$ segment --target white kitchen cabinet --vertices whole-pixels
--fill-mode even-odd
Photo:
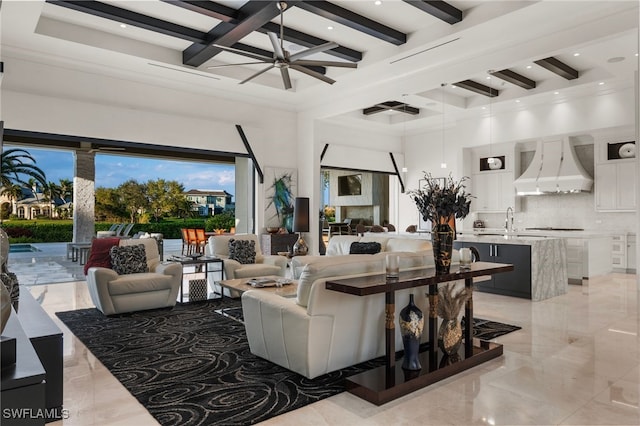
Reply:
[[[626,267],[628,273],[636,273],[636,252],[637,254],[636,245],[636,234],[629,234],[627,237],[627,263]]]
[[[487,171],[478,173],[472,175],[472,185],[471,194],[476,197],[471,204],[471,210],[479,212],[505,212],[508,207],[516,208],[516,195],[515,188],[513,184],[513,174],[510,172],[497,172]]]
[[[587,238],[566,238],[567,256],[567,272],[569,284],[582,284],[583,280],[587,280],[592,277],[604,275],[612,271],[611,261],[612,255],[611,251],[612,243],[612,238],[609,236],[595,236]]]
[[[613,270],[617,272],[626,272],[627,266],[627,238],[626,233],[622,235],[616,235],[612,236],[611,258],[612,262],[611,262]]]
[[[636,200],[636,167],[634,161],[610,161],[596,165],[595,188],[596,211],[635,211],[637,203]]]

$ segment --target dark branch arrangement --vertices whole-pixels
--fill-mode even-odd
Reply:
[[[412,190],[408,192],[410,196],[415,203],[424,221],[429,220],[436,224],[441,219],[445,219],[445,223],[452,216],[458,219],[464,218],[469,214],[471,199],[473,196],[465,191],[465,182],[469,177],[463,177],[458,181],[454,181],[451,175],[447,178],[435,178],[429,173],[423,172],[426,182],[424,186],[416,190]]]

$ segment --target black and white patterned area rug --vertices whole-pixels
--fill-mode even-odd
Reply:
[[[473,335],[477,339],[489,341],[522,328],[518,326],[492,321],[473,317],[474,324]],[[464,316],[462,319],[462,326],[464,329],[465,321]]]
[[[239,308],[239,301],[226,299],[178,305],[174,308],[140,312],[106,317],[95,308],[55,313],[69,328],[151,414],[163,425],[251,425],[344,391],[344,378],[382,364],[382,359],[375,360],[324,375],[311,380],[250,354],[243,323],[216,313],[222,308]]]
[[[238,302],[226,298],[223,306],[218,300],[179,305],[174,308],[140,312],[106,317],[95,308],[55,313],[69,328],[151,414],[163,425],[250,425],[301,407],[344,391],[344,378],[381,364],[381,361],[372,361],[321,376],[311,380],[250,354],[243,323],[214,313],[221,308],[238,306]]]

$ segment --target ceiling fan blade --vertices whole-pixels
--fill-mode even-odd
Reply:
[[[212,69],[225,67],[236,66],[247,65],[258,64],[271,63],[271,61],[258,61],[254,62],[237,63],[227,64],[223,64],[212,66],[208,66],[207,69]]]
[[[323,44],[313,47],[301,52],[299,52],[291,56],[290,59],[292,61],[317,53],[319,53],[335,48],[339,46],[336,42],[328,42]]]
[[[330,61],[312,60],[296,60],[295,63],[296,65],[309,66],[327,66],[351,68],[357,68],[357,64],[349,62]]]
[[[218,45],[212,45],[215,47],[228,52],[237,54],[249,57],[257,60],[261,60],[267,62],[272,62],[273,58],[249,52],[231,47]]]
[[[319,73],[309,69],[302,66],[299,66],[295,64],[290,64],[289,67],[303,73],[323,81],[327,83],[332,84],[336,81],[323,75]]]
[[[291,89],[292,87],[290,76],[287,68],[283,67],[281,68],[280,69],[282,78],[285,89],[286,90]]]
[[[277,59],[279,59],[284,60],[285,56],[284,52],[279,42],[278,35],[272,32],[269,32],[267,33],[271,42]]]
[[[266,72],[275,67],[273,64],[261,70],[242,81],[238,84],[243,84],[249,81]]]

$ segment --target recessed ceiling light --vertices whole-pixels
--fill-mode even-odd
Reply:
[[[520,100],[518,99],[514,102],[519,103],[520,103]]]
[[[531,65],[527,65],[526,67],[527,69],[531,69],[533,67]]]
[[[617,56],[619,57],[613,57],[608,59],[607,62],[610,63],[614,63],[621,62],[625,60],[625,57]]]
[[[119,25],[121,26],[119,27],[123,28],[127,28],[127,25],[123,23]]]
[[[382,1],[380,0],[376,0],[374,3],[374,5],[378,6],[382,4]]]
[[[637,57],[640,55],[637,53],[634,55]]]
[[[603,82],[599,82],[598,85],[603,85],[606,83]]]
[[[484,110],[487,108],[484,106],[482,106],[481,109]]]
[[[458,87],[455,85],[450,86],[454,89]]]
[[[489,80],[491,79],[491,76],[487,76],[486,79]]]
[[[332,30],[335,28],[332,26],[328,26],[327,28],[328,30]]]
[[[580,56],[580,53],[577,52],[572,55],[575,57]]]
[[[557,95],[560,93],[557,91],[555,91],[554,94]]]

